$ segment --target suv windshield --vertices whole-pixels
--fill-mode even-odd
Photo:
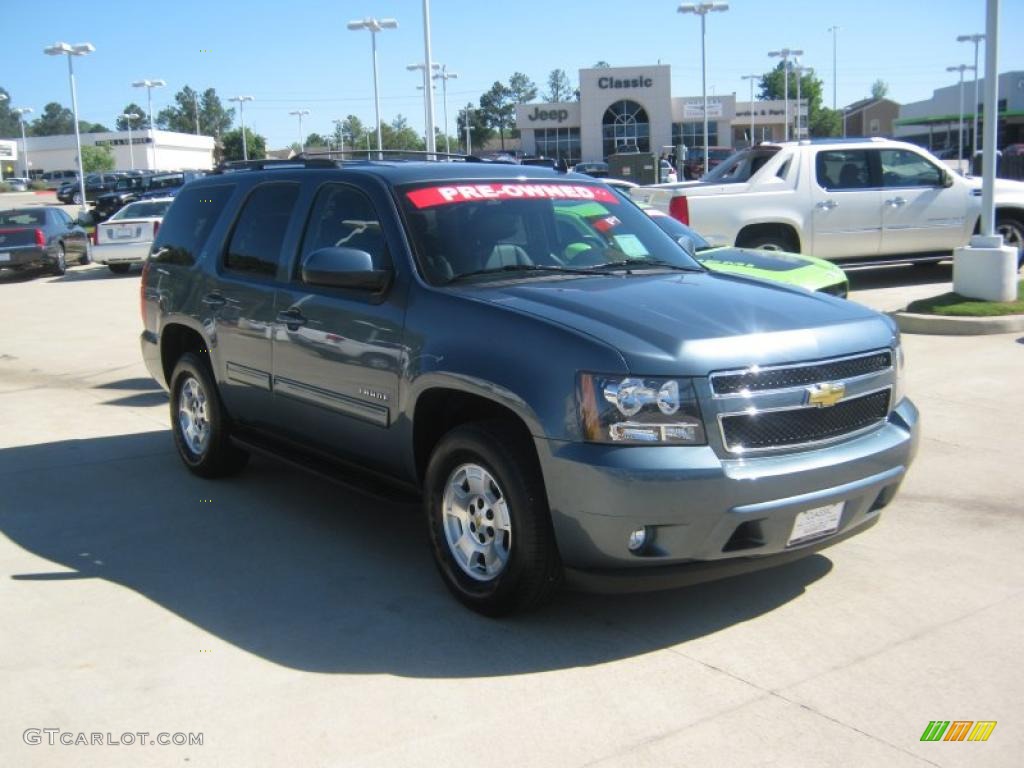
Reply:
[[[520,277],[541,277],[556,272],[591,273],[595,268],[638,269],[662,268],[702,270],[698,263],[683,251],[636,206],[625,203],[604,185],[530,181],[475,182],[400,188],[400,196],[422,271],[430,282],[443,285],[464,276],[490,273]]]
[[[747,181],[772,157],[779,151],[779,147],[758,147],[739,151],[724,160],[707,174],[702,177],[701,181],[716,183],[737,183]]]

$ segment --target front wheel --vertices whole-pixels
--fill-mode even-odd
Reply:
[[[460,426],[443,437],[431,456],[425,479],[425,508],[433,554],[445,584],[457,599],[473,610],[491,617],[535,608],[550,598],[561,579],[561,570],[543,483],[534,449],[528,438],[507,423],[494,421]]]
[[[229,421],[221,403],[208,362],[200,356],[190,352],[182,355],[175,366],[171,379],[170,414],[175,445],[182,460],[190,471],[197,475],[208,478],[228,476],[242,470],[248,461],[248,454],[231,443]]]
[[[996,222],[996,232],[1003,236],[1004,245],[1010,246],[1016,248],[1018,252],[1017,261],[1018,270],[1024,263],[1024,222],[1018,219],[1008,216],[998,216]]]

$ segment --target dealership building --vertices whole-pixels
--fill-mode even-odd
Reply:
[[[125,131],[80,134],[82,146],[109,147],[114,157],[114,167],[118,170],[131,169],[179,170],[190,169],[205,170],[213,167],[214,138],[170,131],[132,130],[129,143],[129,133]],[[35,176],[47,171],[72,170],[77,169],[77,152],[74,134],[26,138],[30,173]],[[17,139],[18,154],[22,155],[22,140]],[[20,173],[23,160],[19,157],[17,164]]]
[[[701,96],[674,97],[671,92],[671,67],[666,65],[579,69],[579,101],[555,103],[529,103],[516,106],[516,128],[521,132],[521,147],[524,154],[563,158],[569,162],[598,161],[620,151],[666,152],[681,144],[691,148],[703,146],[703,101]],[[752,129],[754,142],[783,140],[785,133],[786,104],[782,101],[737,102],[735,94],[708,96],[709,146],[740,147],[749,145]],[[791,137],[796,137],[796,101],[794,97],[790,102]]]

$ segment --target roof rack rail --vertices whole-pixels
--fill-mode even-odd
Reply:
[[[217,174],[248,170],[260,170],[276,168],[337,168],[337,163],[328,159],[316,158],[305,158],[300,155],[289,159],[267,159],[236,161],[224,161],[214,168],[212,173]]]
[[[342,150],[333,149],[321,151],[304,152],[295,156],[294,160],[327,158],[348,161],[399,160],[441,162],[486,162],[479,157],[458,153],[448,153],[436,151],[396,149],[346,149]]]

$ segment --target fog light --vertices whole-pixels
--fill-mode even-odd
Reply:
[[[648,530],[646,526],[632,531],[629,536],[628,543],[628,549],[632,552],[636,552],[643,548],[647,541],[648,535]]]

